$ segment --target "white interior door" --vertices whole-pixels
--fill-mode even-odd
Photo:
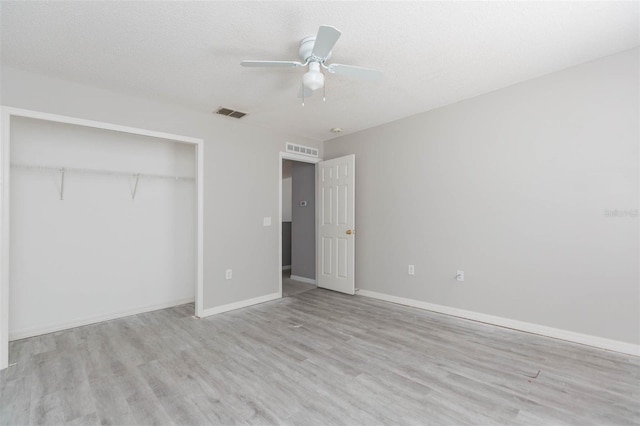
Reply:
[[[355,291],[355,281],[354,276],[355,264],[355,155],[346,156],[318,163],[318,188],[317,192],[318,224],[317,251],[318,256],[317,275],[317,285],[320,287],[353,295]]]

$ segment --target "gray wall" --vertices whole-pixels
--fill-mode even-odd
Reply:
[[[315,262],[316,258],[315,253],[316,248],[315,243],[315,164],[294,162],[292,172],[292,251],[291,255],[292,275],[316,280]],[[300,207],[300,201],[307,201],[307,207]]]
[[[292,181],[291,175],[292,161],[288,160],[284,160],[282,174],[283,172],[282,187],[282,266],[291,266],[291,227]]]
[[[325,159],[356,153],[357,161],[356,219],[358,234],[356,265],[356,286],[361,289],[538,324],[636,344],[640,343],[639,204],[639,82],[638,48],[408,118],[325,142]],[[457,269],[465,270],[466,280],[458,283],[454,278]],[[407,264],[415,264],[415,276],[407,275]],[[616,216],[606,214],[617,209],[623,212]]]
[[[287,222],[283,221],[282,224],[282,266],[291,266],[292,241],[292,222]]]
[[[286,141],[322,149],[322,143],[288,134],[273,132],[250,125],[251,116],[247,116],[240,121],[174,105],[158,100],[128,95],[3,66],[1,73],[1,105],[28,109],[195,137],[204,138],[204,308],[210,308],[267,295],[278,294],[280,274],[276,267],[279,261],[279,228],[276,224],[279,212],[279,152],[284,150]],[[272,217],[273,226],[263,227],[263,217]],[[225,269],[233,269],[233,280],[225,280]]]

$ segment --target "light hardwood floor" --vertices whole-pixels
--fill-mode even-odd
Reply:
[[[314,289],[318,286],[314,284],[305,283],[290,279],[290,271],[283,271],[282,281],[283,297],[288,297],[307,291]]]
[[[283,424],[287,425],[462,424],[561,424],[592,425],[640,423],[640,362],[637,358],[360,297],[347,296],[316,288],[287,298],[199,320],[192,317],[193,305],[186,305],[10,343],[11,361],[18,364],[0,373],[2,425],[39,424],[183,424]]]

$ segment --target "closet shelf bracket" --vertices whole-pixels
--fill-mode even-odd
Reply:
[[[136,192],[137,192],[137,188],[140,176],[140,174],[134,174],[133,176],[132,174],[133,182],[133,187],[131,191],[131,194],[132,200],[135,200]]]
[[[65,170],[64,168],[60,168],[59,170],[60,174],[60,199],[61,201],[64,200],[64,186],[65,174]]]

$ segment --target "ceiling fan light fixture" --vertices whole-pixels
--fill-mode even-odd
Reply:
[[[308,66],[308,70],[302,77],[302,82],[298,96],[304,106],[304,99],[312,96],[313,92],[325,87],[325,77],[320,68],[324,68],[330,74],[335,74],[358,78],[373,80],[380,78],[382,73],[375,70],[354,66],[332,63],[327,65],[327,60],[331,57],[333,48],[341,35],[340,31],[333,26],[321,25],[316,35],[303,38],[300,43],[299,52],[300,61],[281,61],[247,60],[241,61],[241,66],[248,67],[289,68],[302,68]],[[323,94],[323,101],[327,98]]]
[[[319,89],[324,86],[324,76],[320,70],[320,64],[316,62],[309,63],[309,71],[303,75],[303,85],[310,90],[314,91]]]

